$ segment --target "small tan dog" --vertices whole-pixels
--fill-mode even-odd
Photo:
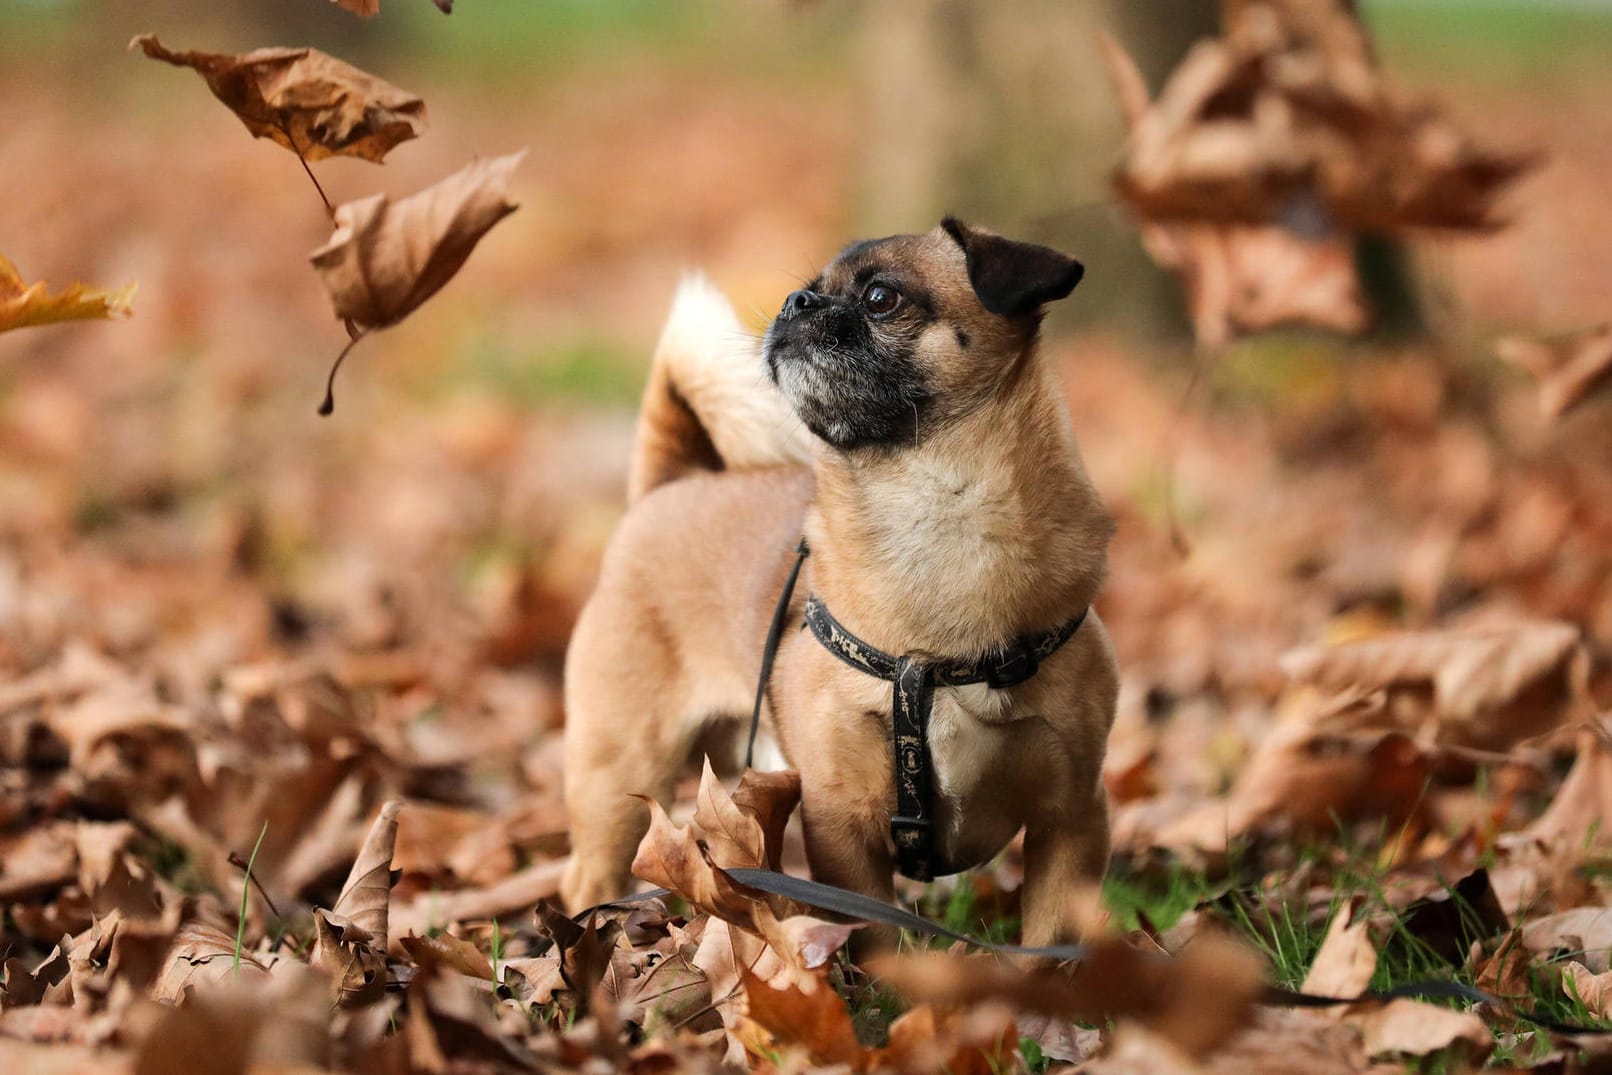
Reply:
[[[642,794],[664,801],[700,750],[732,758],[745,735],[766,631],[802,533],[811,547],[777,653],[761,722],[773,754],[800,773],[807,858],[816,880],[891,900],[895,866],[917,874],[953,872],[984,863],[1025,829],[1024,943],[1041,946],[1072,938],[1070,891],[1103,876],[1110,834],[1100,772],[1118,688],[1112,647],[1091,605],[1103,579],[1112,524],[1086,475],[1056,380],[1036,348],[1045,303],[1067,296],[1083,271],[1070,257],[948,220],[928,234],[856,243],[843,251],[813,283],[789,296],[758,353],[723,298],[698,280],[683,285],[656,353],[639,421],[627,513],[604,558],[600,580],[573,636],[566,669],[566,779],[573,848],[562,894],[573,911],[627,893],[632,855],[648,824]],[[805,610],[816,611],[811,631],[799,630]]]

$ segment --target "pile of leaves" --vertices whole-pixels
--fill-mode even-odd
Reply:
[[[1055,969],[908,936],[880,958],[858,959],[873,931],[740,885],[728,871],[763,865],[803,873],[788,777],[750,774],[729,792],[708,772],[654,819],[635,871],[671,894],[569,919],[552,905],[567,848],[558,754],[557,661],[618,506],[630,422],[527,413],[505,400],[402,401],[341,443],[283,434],[306,401],[307,370],[253,367],[227,341],[330,322],[260,296],[284,275],[284,242],[227,258],[233,335],[177,374],[197,313],[181,277],[141,293],[148,306],[101,337],[44,334],[0,395],[0,1058],[9,1070],[793,1070],[1186,1072],[1597,1069],[1607,1039],[1562,1028],[1611,1026],[1612,720],[1612,446],[1605,330],[1502,343],[1502,356],[1542,379],[1540,390],[1449,345],[1358,349],[1310,342],[1252,355],[1283,390],[1273,405],[1228,349],[1203,406],[1179,412],[1179,382],[1110,342],[1054,340],[1089,465],[1121,522],[1102,613],[1119,650],[1125,689],[1106,774],[1116,825],[1114,872],[1103,893],[1070,893],[1086,911],[1091,958]],[[1132,92],[1137,138],[1119,179],[1157,245],[1226,252],[1227,277],[1202,254],[1199,331],[1215,347],[1311,305],[1339,329],[1363,325],[1347,247],[1356,230],[1486,229],[1521,157],[1484,149],[1388,89],[1346,5],[1236,3],[1224,39],[1200,46],[1153,101]],[[376,194],[339,205],[314,267],[352,335],[394,324],[426,301],[508,209],[509,157],[394,201]],[[196,70],[249,129],[315,164],[329,153],[377,160],[424,126],[421,99],[312,49],[180,54],[146,38],[142,51]],[[1012,847],[990,869],[902,896],[929,916],[990,940],[1014,940],[1022,859]],[[0,329],[127,313],[128,292],[48,294],[0,262]],[[713,110],[711,144],[771,145],[771,179],[845,150],[801,124],[740,122]],[[671,273],[653,258],[619,269],[606,254],[641,242],[610,208],[569,246],[611,266],[590,309],[630,307],[616,287]],[[1313,1010],[1267,1003],[1269,984],[1340,998],[1428,981],[1470,986],[1493,998],[1379,997]],[[681,200],[690,235],[735,213],[719,184]],[[1161,508],[1150,429],[1170,429],[1173,504]],[[149,351],[150,378],[103,360],[113,332]],[[809,208],[790,226],[830,249],[841,229]],[[171,151],[203,173],[230,157],[202,139]],[[1316,245],[1349,271],[1306,285]],[[1427,217],[1428,200],[1465,207],[1461,219]]]

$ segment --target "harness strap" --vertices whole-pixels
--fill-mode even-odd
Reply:
[[[928,881],[938,874],[952,872],[938,862],[934,850],[932,794],[933,766],[927,737],[935,687],[985,683],[997,690],[1015,686],[1035,676],[1040,664],[1073,636],[1085,619],[1088,609],[1053,630],[1020,638],[976,660],[939,660],[912,654],[894,657],[864,642],[838,622],[816,595],[809,595],[804,608],[805,625],[829,652],[861,672],[892,683],[892,750],[896,806],[890,825],[899,872],[915,880]]]
[[[795,587],[804,562],[810,552],[806,539],[802,537],[796,548],[796,559],[788,575],[773,614],[764,645],[748,739],[745,761],[746,769],[752,768],[762,706]]]

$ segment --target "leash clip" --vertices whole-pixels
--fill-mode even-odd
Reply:
[[[985,682],[993,689],[1004,689],[1018,685],[1035,676],[1038,670],[1039,663],[1035,655],[1022,638],[1015,641],[1011,650],[1000,661],[988,664],[984,670]]]

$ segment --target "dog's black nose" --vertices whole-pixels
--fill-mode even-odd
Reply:
[[[786,316],[792,317],[824,304],[824,297],[808,289],[800,289],[790,293],[786,298],[781,312]]]

